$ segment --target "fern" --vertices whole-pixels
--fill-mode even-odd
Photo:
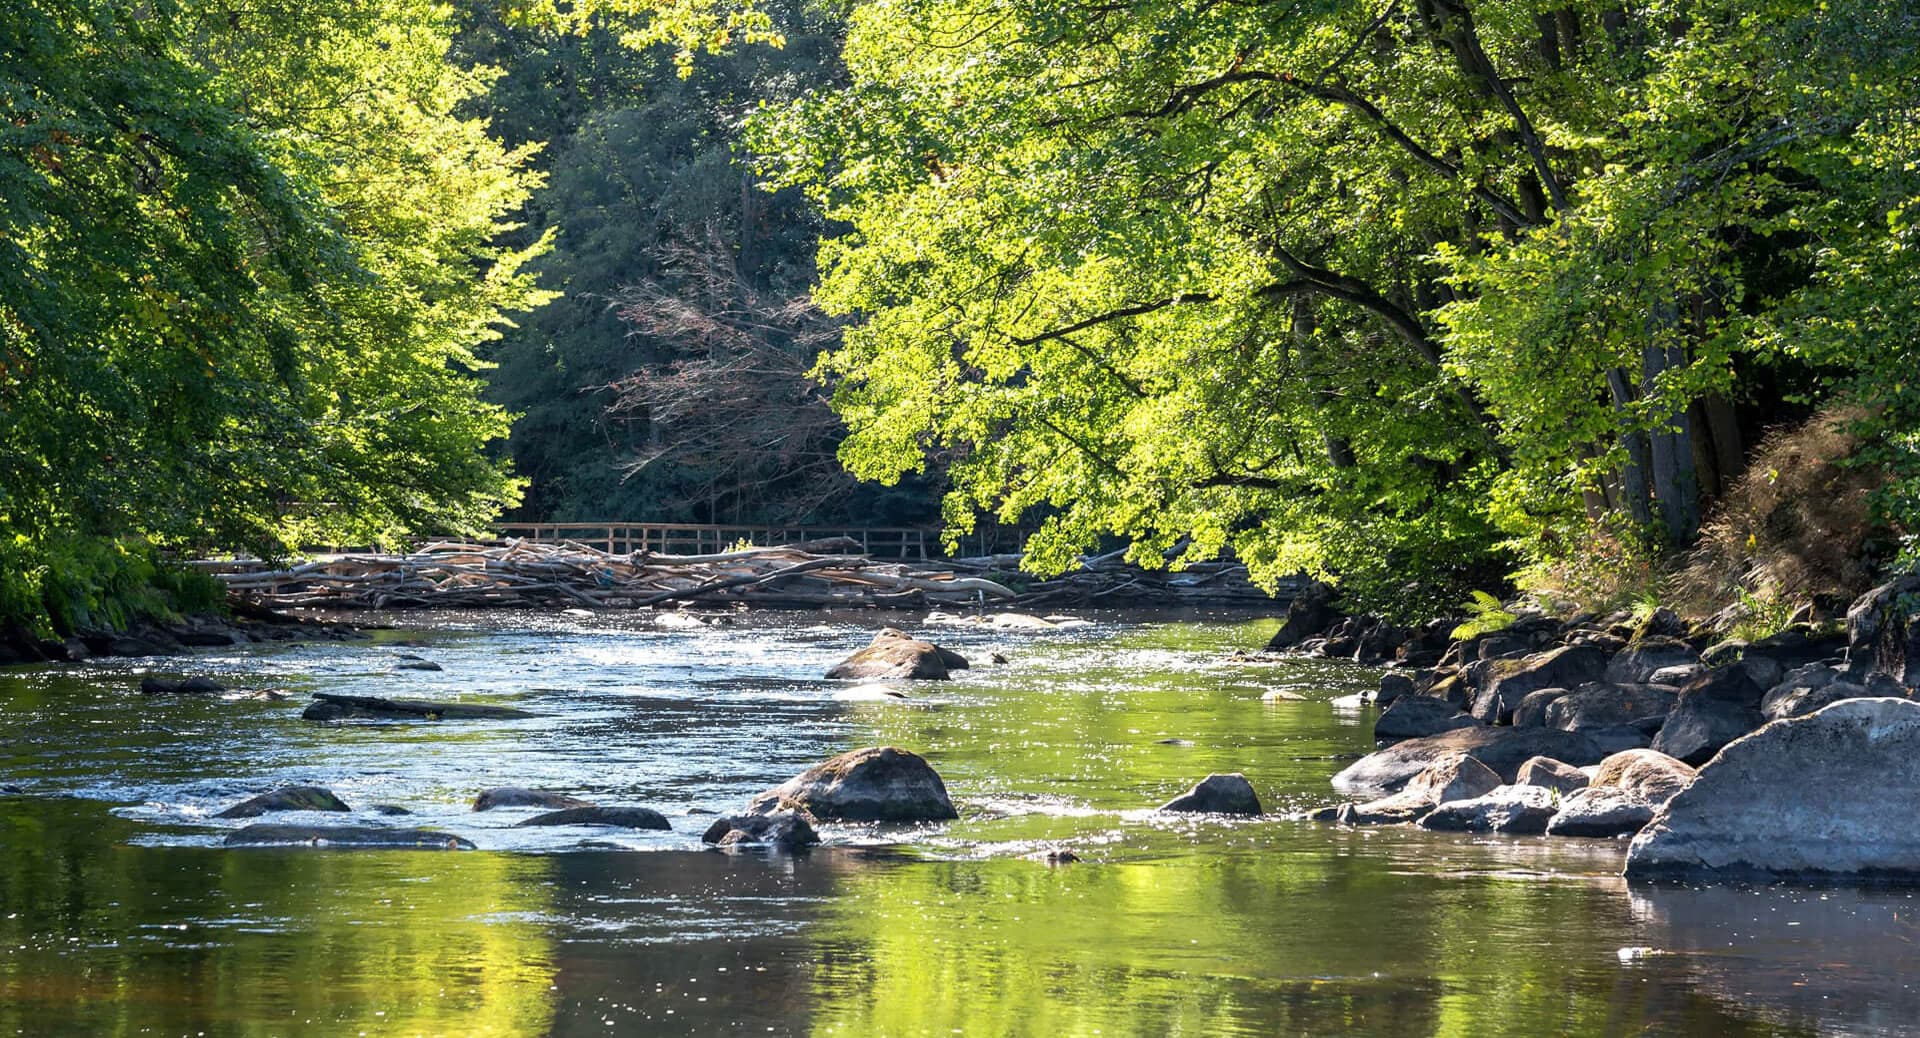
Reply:
[[[1469,614],[1469,619],[1454,628],[1450,636],[1456,640],[1466,640],[1502,630],[1514,623],[1517,618],[1513,613],[1504,609],[1499,600],[1492,595],[1483,591],[1476,590],[1471,592],[1472,597],[1462,605]]]

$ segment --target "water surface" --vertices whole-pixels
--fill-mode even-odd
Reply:
[[[497,613],[416,618],[367,642],[218,650],[184,664],[244,689],[285,691],[290,701],[141,697],[141,674],[181,672],[182,661],[148,660],[0,671],[0,781],[23,791],[0,799],[0,1034],[276,1035],[280,1034],[1373,1035],[1905,1034],[1920,1020],[1920,930],[1911,893],[1880,889],[1627,887],[1619,843],[1344,830],[1269,817],[1245,822],[1160,816],[1148,810],[1211,771],[1244,770],[1273,813],[1329,801],[1328,776],[1369,747],[1370,716],[1341,702],[1377,676],[1339,663],[1233,663],[1229,650],[1260,645],[1271,622],[1102,619],[1093,628],[1029,634],[937,627],[937,638],[979,662],[952,683],[916,683],[910,703],[842,703],[818,673],[869,637],[881,618],[751,613],[703,628],[661,627],[645,615],[570,618]],[[836,752],[883,742],[923,752],[944,776],[963,818],[938,827],[829,826],[827,846],[798,858],[701,850],[706,818]],[[357,808],[353,823],[429,825],[471,838],[480,852],[225,850],[220,808],[288,781],[325,785]],[[511,827],[529,811],[470,812],[477,790],[507,784],[558,788],[604,803],[652,805],[673,820],[672,834]],[[302,722],[298,708],[312,690],[494,702],[536,712],[532,719],[435,724]],[[1083,863],[1051,869],[1024,855],[1071,846]],[[440,663],[439,673],[395,669],[408,653]],[[396,804],[414,813],[391,820],[363,809]]]

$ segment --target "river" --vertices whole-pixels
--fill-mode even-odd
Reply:
[[[1370,747],[1370,715],[1344,702],[1378,674],[1342,663],[1231,661],[1230,650],[1261,645],[1272,621],[1101,617],[1087,629],[1028,633],[958,627],[927,630],[977,663],[951,683],[916,683],[911,702],[843,703],[817,674],[868,639],[881,618],[757,613],[699,629],[661,628],[645,613],[585,617],[496,613],[398,617],[369,641],[211,650],[189,661],[143,660],[0,671],[0,782],[18,789],[0,797],[0,1035],[1330,1035],[1424,1036],[1913,1034],[1920,1025],[1920,899],[1899,888],[1627,886],[1621,843],[1337,829],[1275,816],[1332,800],[1328,776]],[[920,751],[940,770],[963,816],[957,823],[922,827],[827,826],[827,845],[798,857],[702,850],[707,818],[837,752],[876,743]],[[356,808],[400,804],[411,817],[352,816],[356,824],[428,825],[466,836],[482,849],[466,852],[222,849],[221,807],[292,781],[327,786]],[[499,785],[547,787],[666,813],[674,833],[511,828],[527,810],[470,811],[475,792]],[[298,709],[310,691],[463,699],[533,710],[535,718],[425,724],[303,722]],[[1244,822],[1157,815],[1148,810],[1212,771],[1245,771],[1272,815]],[[141,696],[139,676],[184,667],[244,688],[285,690],[292,700]],[[1070,845],[1084,861],[1052,869],[1022,855]],[[443,671],[395,670],[404,653],[432,659]]]

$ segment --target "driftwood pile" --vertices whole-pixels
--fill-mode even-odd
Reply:
[[[1265,606],[1273,599],[1247,581],[1245,566],[1229,561],[1196,564],[1179,573],[1146,570],[1122,561],[1120,552],[1083,559],[1079,570],[1041,582],[1020,571],[1018,554],[919,562],[882,561],[861,553],[856,540],[837,538],[787,546],[750,548],[707,555],[613,554],[583,543],[512,540],[499,544],[435,542],[405,554],[344,554],[323,556],[283,570],[258,565],[205,563],[240,602],[272,609],[454,608],[512,606],[643,608],[687,603],[776,607],[883,607],[908,609],[994,604],[1000,607],[1137,606]]]
[[[641,608],[689,601],[780,606],[892,606],[913,608],[1012,599],[1015,592],[996,582],[935,565],[880,562],[858,552],[859,544],[847,538],[791,546],[750,548],[708,555],[612,554],[578,542],[545,543],[515,540],[502,545],[437,542],[405,554],[349,554],[326,556],[282,570],[216,573],[234,597],[271,608],[372,609],[414,607],[447,608],[552,605],[594,608]]]

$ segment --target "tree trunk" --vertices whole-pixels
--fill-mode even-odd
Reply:
[[[1664,417],[1649,437],[1653,497],[1657,504],[1662,524],[1674,545],[1688,544],[1699,530],[1699,487],[1694,455],[1694,435],[1689,407],[1681,409]],[[1678,345],[1664,346],[1649,342],[1643,350],[1643,393],[1651,397],[1657,390],[1657,380],[1665,372],[1684,363],[1684,349]],[[1650,324],[1671,323],[1672,311],[1663,307],[1651,317]]]
[[[1628,406],[1634,399],[1632,387],[1625,372],[1617,367],[1606,372],[1615,412],[1622,425],[1621,443],[1627,454],[1627,460],[1620,473],[1621,492],[1627,512],[1635,523],[1645,525],[1651,521],[1647,476],[1652,464],[1647,435],[1643,432],[1627,428],[1630,417]]]

